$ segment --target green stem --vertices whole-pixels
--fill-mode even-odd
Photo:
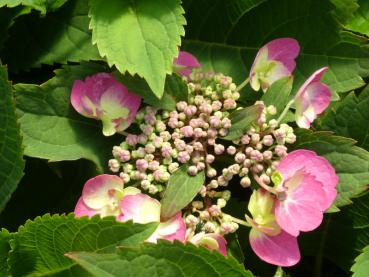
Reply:
[[[248,222],[234,217],[229,215],[232,219],[232,221],[238,224],[248,227],[252,227]]]
[[[277,120],[278,126],[279,124],[283,119],[289,110],[290,108],[294,103],[294,99],[292,99],[292,100],[288,102],[285,108]]]
[[[248,78],[240,84],[237,88],[237,91],[241,91],[249,82],[249,78]]]

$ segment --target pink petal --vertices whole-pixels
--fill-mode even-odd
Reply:
[[[107,205],[111,198],[110,192],[123,191],[123,183],[122,179],[114,175],[103,174],[95,177],[87,181],[83,188],[82,195],[83,202],[91,209],[100,209]]]
[[[282,62],[285,67],[287,68],[290,73],[294,70],[296,65],[295,60],[299,53],[300,49],[299,43],[295,39],[289,38],[280,38],[272,41],[271,41],[264,46],[268,48],[268,59]]]
[[[180,74],[184,76],[187,76],[191,74],[192,73],[192,69],[195,68],[201,67],[201,66],[198,61],[193,55],[188,52],[184,51],[179,51],[178,59],[177,57],[174,61],[174,64],[179,67],[180,70],[179,73]]]
[[[295,39],[289,38],[282,38],[271,41],[259,49],[250,71],[249,77],[250,79],[250,84],[253,89],[257,91],[261,88],[265,92],[271,84],[280,79],[291,75],[296,65],[295,59],[299,53],[300,48],[298,43]]]
[[[324,211],[330,207],[335,199],[337,194],[336,187],[339,180],[336,174],[334,169],[327,160],[323,157],[319,156],[314,152],[309,150],[300,149],[291,152],[285,157],[280,161],[276,169],[280,172],[284,179],[286,180],[292,177],[297,171],[301,170],[308,174],[312,176],[319,182],[322,184],[322,187],[325,192],[325,197],[326,199],[325,204],[322,204],[321,207]]]
[[[111,135],[118,131],[122,131],[128,127],[134,118],[137,112],[141,102],[141,98],[138,96],[128,91],[126,87],[115,79],[112,74],[104,73],[98,73],[88,77],[84,81],[76,80],[72,88],[71,99],[72,106],[81,114],[87,117],[99,119],[102,119],[104,124],[104,134]]]
[[[300,259],[300,254],[298,245],[297,238],[287,233],[282,230],[280,234],[275,236],[268,236],[259,231],[254,228],[252,228],[250,232],[249,239],[251,247],[257,256],[261,259],[271,264],[279,266],[292,266],[298,263]]]
[[[158,227],[154,233],[147,241],[156,243],[157,239],[163,239],[171,241],[178,240],[182,242],[186,241],[185,240],[186,226],[181,213],[181,211],[174,216],[170,219],[164,222],[160,223]]]
[[[302,128],[309,128],[311,123],[315,120],[317,116],[325,110],[329,105],[332,94],[328,86],[320,82],[322,76],[329,68],[325,67],[315,72],[301,87],[296,95],[295,99],[296,113],[295,113],[297,125]]]
[[[161,206],[159,201],[145,194],[139,193],[137,194],[124,196],[120,203],[122,215],[118,217],[120,221],[132,220],[136,223],[144,224],[151,222],[160,222],[160,210]]]
[[[98,211],[91,209],[84,204],[82,197],[80,197],[76,205],[74,212],[75,216],[78,217],[86,216],[91,217],[99,213],[98,212]]]
[[[311,84],[316,82],[320,82],[320,80],[325,72],[328,70],[328,67],[324,67],[314,72],[304,83],[300,88],[296,95],[296,97],[298,97],[306,91],[307,87]]]
[[[296,188],[291,192],[287,194],[287,198],[282,201],[276,201],[275,206],[275,213],[276,221],[283,230],[294,236],[298,236],[300,231],[309,231],[313,230],[319,226],[323,219],[323,210],[321,206],[326,205],[326,200],[325,193],[320,182],[319,182],[312,176],[305,173]]]

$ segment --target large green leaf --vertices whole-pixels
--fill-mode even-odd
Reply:
[[[226,258],[217,252],[211,252],[203,248],[198,248],[190,244],[184,245],[178,242],[171,243],[166,241],[160,241],[157,245],[149,244],[144,245],[140,248],[134,249],[123,248],[121,252],[117,254],[98,254],[81,252],[68,254],[68,256],[88,271],[96,276],[130,276],[164,276],[168,277],[173,276],[183,277],[190,276],[217,276],[222,277],[253,276],[251,272],[244,270],[242,264],[237,263],[235,259],[231,257]]]
[[[46,14],[47,11],[54,11],[62,6],[67,0],[15,0],[0,0],[0,7],[4,6],[11,7],[15,7],[20,5],[27,6],[33,9],[40,11],[42,14]]]
[[[157,227],[157,223],[152,223],[144,225],[134,224],[132,222],[122,223],[116,221],[115,218],[111,217],[101,219],[96,216],[91,219],[86,217],[80,218],[75,218],[73,214],[67,215],[59,215],[38,217],[33,221],[28,221],[24,226],[20,228],[11,241],[12,250],[10,254],[9,262],[13,276],[20,276],[31,275],[44,276],[63,272],[66,274],[70,273],[73,277],[75,263],[64,256],[65,253],[73,251],[104,252],[114,250],[116,246],[129,242],[131,244],[139,243],[148,238]]]
[[[104,67],[97,64],[89,63],[85,63],[77,66],[66,66],[62,69],[56,71],[56,76],[40,86],[28,84],[19,84],[15,85],[16,93],[17,110],[22,133],[24,138],[25,154],[32,157],[36,157],[54,161],[69,160],[74,160],[82,158],[88,159],[96,163],[101,169],[107,166],[107,162],[111,154],[111,150],[114,144],[117,143],[116,138],[107,138],[103,136],[100,122],[86,118],[76,113],[70,103],[70,95],[73,82],[78,79],[83,79],[87,76],[97,72],[104,71]]]
[[[367,277],[369,274],[369,246],[368,246],[363,249],[363,253],[358,256],[355,260],[355,263],[351,269],[352,272],[354,272],[353,277]]]
[[[327,116],[323,118],[321,128],[325,130],[329,130],[333,131],[338,135],[343,136],[350,137],[358,141],[358,145],[368,150],[369,150],[369,139],[368,141],[369,133],[369,116],[368,112],[369,108],[369,86],[364,90],[363,90],[359,97],[356,97],[354,93],[349,94],[342,102],[338,107],[337,110],[334,110],[327,114]]]
[[[335,6],[335,10],[334,11],[337,17],[340,21],[345,23],[352,19],[354,16],[359,7],[358,0],[330,0],[331,3]]]
[[[7,71],[5,67],[0,64],[0,141],[0,212],[2,211],[23,175],[24,164],[23,155],[22,142],[15,112],[15,106],[11,84],[8,81]]]
[[[0,276],[8,276],[8,266],[7,261],[8,257],[8,253],[10,250],[9,239],[10,241],[11,235],[6,229],[1,229],[0,232]]]
[[[49,13],[44,17],[40,18],[38,14],[33,14],[19,18],[9,31],[9,38],[6,43],[6,46],[0,55],[4,62],[8,64],[11,71],[15,71],[27,69],[34,67],[39,67],[43,64],[48,64],[72,62],[76,62],[101,59],[96,47],[92,45],[91,38],[91,34],[88,28],[88,11],[87,0],[76,0],[67,2],[64,6],[54,13]]]
[[[205,175],[203,171],[194,176],[190,176],[187,172],[188,166],[182,165],[170,178],[168,184],[161,201],[161,214],[162,218],[166,219],[171,217],[186,206],[192,201],[199,191],[205,180]]]
[[[303,129],[297,129],[295,132],[297,136],[297,142],[290,148],[297,149],[309,149],[314,151],[318,154],[324,156],[332,165],[334,167],[339,178],[339,183],[337,187],[338,193],[335,203],[336,206],[343,206],[351,203],[350,198],[364,191],[369,183],[369,152],[361,148],[354,145],[355,141],[351,139],[333,135],[329,132],[315,132]]]
[[[233,77],[238,83],[247,77],[249,68],[252,63],[257,51],[262,45],[275,38],[282,37],[292,37],[298,40],[301,46],[301,50],[295,73],[295,86],[298,86],[316,70],[324,66],[329,66],[330,70],[324,77],[324,81],[336,92],[345,92],[364,85],[363,77],[369,76],[369,48],[366,40],[350,33],[341,31],[331,12],[333,7],[328,1],[312,0],[301,1],[287,0],[251,1],[238,0],[232,1],[219,0],[215,1],[186,1],[185,6],[187,18],[189,22],[184,45],[187,50],[197,55],[206,69],[220,71]],[[260,5],[250,5],[255,3]]]
[[[105,0],[90,0],[91,9],[90,10],[92,34],[93,42],[97,44],[100,54],[105,57],[110,65],[115,65],[122,74],[127,71],[132,75],[137,74],[145,79],[154,93],[160,98],[163,93],[166,74],[172,72],[172,66],[173,60],[178,54],[178,47],[181,41],[180,37],[184,35],[184,30],[183,26],[186,22],[183,16],[184,12],[180,4],[180,0],[158,0],[154,1],[140,0],[123,1],[119,0],[110,0],[108,6]]]

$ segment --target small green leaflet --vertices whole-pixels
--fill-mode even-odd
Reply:
[[[354,274],[353,273],[352,277],[365,277],[369,276],[369,245],[363,249],[363,253],[358,256],[355,260],[355,264],[352,266],[351,270]]]
[[[163,94],[166,75],[172,73],[172,65],[174,58],[178,56],[178,48],[181,43],[181,38],[184,34],[184,30],[183,25],[187,22],[183,16],[184,11],[179,0],[158,0],[154,1],[140,0],[123,1],[119,0],[109,0],[109,4],[104,0],[90,0],[90,15],[91,19],[90,26],[92,30],[92,39],[94,44],[96,44],[102,57],[106,57],[110,66],[115,65],[119,71],[123,74],[128,71],[132,75],[137,74],[145,79],[152,90],[157,97],[161,98]]]
[[[199,172],[196,176],[190,176],[187,172],[188,166],[183,164],[170,178],[168,184],[161,201],[161,216],[163,219],[167,219],[173,216],[187,205],[192,201],[199,191],[205,180],[205,176],[204,171]]]

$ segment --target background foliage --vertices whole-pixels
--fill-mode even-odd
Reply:
[[[304,148],[311,149],[324,156],[333,164],[340,178],[339,195],[330,214],[326,214],[324,224],[315,232],[304,234],[300,241],[303,258],[301,264],[283,271],[293,276],[348,276],[367,276],[369,265],[369,194],[365,192],[369,183],[369,115],[369,89],[366,85],[369,75],[369,2],[365,0],[186,0],[181,1],[119,0],[109,1],[89,0],[0,0],[0,111],[0,226],[9,229],[0,231],[0,276],[42,275],[81,276],[114,276],[128,268],[136,274],[160,274],[190,276],[195,268],[200,272],[214,272],[214,276],[247,276],[252,274],[240,267],[239,260],[256,275],[272,277],[277,268],[260,262],[251,252],[247,239],[247,230],[241,228],[236,236],[228,238],[231,257],[226,259],[216,253],[179,244],[169,245],[163,241],[156,246],[138,245],[154,227],[115,222],[111,219],[76,219],[71,215],[62,215],[72,211],[85,181],[99,172],[107,171],[106,167],[112,146],[121,142],[119,136],[108,139],[102,137],[100,123],[79,116],[69,104],[70,89],[74,80],[101,71],[113,70],[129,88],[143,96],[145,103],[171,109],[177,100],[186,98],[186,88],[171,72],[173,59],[178,55],[178,47],[197,56],[204,68],[229,75],[239,84],[245,79],[256,52],[266,42],[279,37],[293,37],[299,41],[301,48],[294,80],[281,80],[272,87],[269,96],[263,96],[264,101],[283,106],[288,98],[315,69],[329,65],[329,71],[323,79],[334,92],[335,101],[310,131],[298,130],[298,142],[291,148]],[[260,94],[244,89],[240,100],[246,104],[260,98]],[[246,206],[245,197],[240,195],[230,206],[235,214]],[[115,253],[108,246],[129,245],[131,249]],[[164,201],[163,208],[176,202],[176,193]],[[184,265],[175,259],[178,252],[183,254]],[[49,216],[44,213],[57,213],[61,215]],[[139,270],[137,264],[146,266]]]

